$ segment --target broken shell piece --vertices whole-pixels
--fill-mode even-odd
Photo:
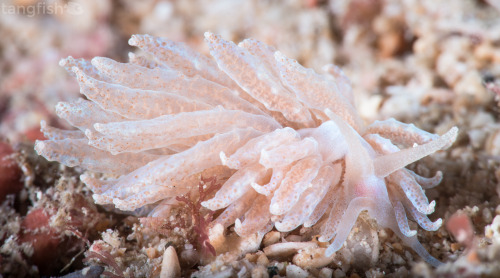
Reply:
[[[278,242],[281,236],[281,233],[277,231],[271,231],[264,236],[263,241],[263,245],[267,247],[268,246],[274,244]]]
[[[263,249],[264,252],[268,257],[287,256],[291,255],[295,253],[299,250],[309,248],[317,248],[318,246],[316,243],[312,242],[287,242],[283,243],[279,243],[271,245]]]
[[[310,268],[320,268],[328,265],[333,261],[335,257],[335,253],[327,258],[325,255],[326,248],[306,248],[308,249],[300,250],[293,258],[293,263],[298,266],[305,269]]]
[[[164,252],[162,264],[160,276],[162,278],[171,278],[180,277],[181,275],[181,270],[177,255],[175,249],[171,246],[169,246]]]

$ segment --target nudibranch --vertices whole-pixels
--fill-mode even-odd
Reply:
[[[435,232],[442,224],[441,218],[432,223],[427,216],[434,211],[435,201],[429,202],[423,190],[438,185],[443,177],[441,172],[430,178],[423,177],[404,167],[434,152],[447,148],[455,141],[458,130],[455,126],[441,137],[393,119],[378,121],[365,126],[356,109],[350,82],[338,67],[328,64],[321,75],[306,68],[267,45],[252,39],[246,39],[237,45],[211,33],[205,35],[212,59],[194,51],[183,44],[147,35],[134,35],[128,43],[142,50],[141,54],[129,54],[129,63],[120,63],[107,58],[97,57],[89,61],[67,57],[60,64],[75,76],[86,99],[59,103],[56,107],[57,114],[78,129],[63,130],[48,126],[42,121],[42,130],[48,140],[36,142],[35,149],[40,155],[68,166],[79,166],[92,172],[104,173],[106,178],[96,178],[86,173],[80,179],[93,191],[96,204],[113,204],[120,210],[130,211],[152,206],[149,216],[161,216],[168,201],[197,187],[200,175],[208,176],[215,175],[225,182],[212,197],[201,204],[209,210],[223,210],[212,224],[219,224],[226,228],[234,224],[236,233],[243,236],[270,231],[273,227],[282,232],[292,231],[300,226],[318,228],[322,242],[332,241],[324,255],[329,256],[341,248],[361,212],[366,211],[381,227],[389,228],[429,263],[437,267],[440,262],[429,254],[417,239],[416,231],[410,229],[408,216],[426,230]]]

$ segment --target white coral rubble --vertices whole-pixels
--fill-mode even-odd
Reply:
[[[318,74],[260,42],[248,38],[238,45],[207,32],[205,38],[214,59],[210,59],[191,50],[182,44],[146,35],[134,35],[128,43],[141,49],[148,55],[130,55],[130,63],[120,63],[100,57],[87,61],[67,58],[60,64],[77,77],[82,93],[89,99],[57,104],[56,112],[79,130],[64,131],[42,124],[42,130],[49,140],[36,142],[36,149],[39,154],[69,166],[79,166],[95,172],[117,175],[116,179],[97,179],[84,174],[81,179],[93,190],[95,201],[100,204],[114,204],[117,208],[130,211],[152,204],[159,204],[195,188],[201,174],[227,176],[227,180],[212,198],[202,203],[207,209],[224,211],[212,223],[213,227],[228,227],[235,224],[235,231],[242,236],[265,233],[274,227],[279,231],[291,231],[301,225],[308,227],[318,225],[321,231],[320,241],[333,241],[324,253],[328,257],[341,248],[360,213],[365,210],[382,227],[390,228],[406,243],[432,265],[440,264],[418,242],[415,231],[410,230],[407,214],[425,230],[437,230],[442,221],[431,222],[426,216],[434,211],[435,202],[429,202],[423,189],[436,186],[443,176],[439,171],[434,178],[424,178],[403,167],[413,162],[451,145],[457,136],[457,127],[440,137],[392,119],[365,126],[355,108],[350,83],[340,69],[332,65],[325,67],[325,73]]]

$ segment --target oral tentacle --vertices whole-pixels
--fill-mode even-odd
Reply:
[[[451,145],[455,140],[458,134],[458,127],[453,127],[446,133],[437,139],[425,144],[410,148],[405,149],[398,152],[377,157],[374,161],[375,169],[375,174],[379,177],[383,178],[396,171],[416,161],[437,151],[445,148]]]

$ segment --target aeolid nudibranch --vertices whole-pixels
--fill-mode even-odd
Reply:
[[[143,55],[130,54],[130,63],[120,63],[100,56],[88,61],[66,58],[60,64],[78,79],[81,91],[88,99],[59,103],[56,108],[57,114],[79,130],[58,130],[42,122],[42,130],[49,140],[36,142],[36,151],[50,160],[56,160],[67,166],[79,166],[90,171],[112,175],[118,178],[97,179],[85,174],[80,177],[93,191],[96,204],[114,204],[118,209],[130,211],[153,204],[157,207],[148,213],[152,216],[162,215],[162,204],[197,187],[200,174],[217,177],[225,182],[212,198],[201,204],[209,210],[224,210],[213,222],[226,227],[235,224],[235,232],[242,236],[270,231],[274,227],[279,231],[291,231],[302,225],[306,227],[317,226],[321,233],[320,241],[332,241],[324,254],[329,256],[341,248],[361,212],[366,211],[382,227],[391,229],[429,263],[435,266],[440,263],[425,250],[408,224],[408,215],[426,230],[434,231],[441,226],[441,218],[432,223],[427,216],[434,211],[435,201],[429,202],[423,190],[437,185],[443,176],[441,172],[430,178],[423,177],[405,168],[408,164],[450,146],[458,135],[456,126],[440,137],[392,119],[365,125],[355,109],[350,82],[340,69],[332,65],[325,66],[324,73],[318,74],[259,41],[247,39],[237,45],[211,33],[205,33],[213,60],[204,56],[179,43],[147,35],[133,35],[129,42],[143,51]]]

